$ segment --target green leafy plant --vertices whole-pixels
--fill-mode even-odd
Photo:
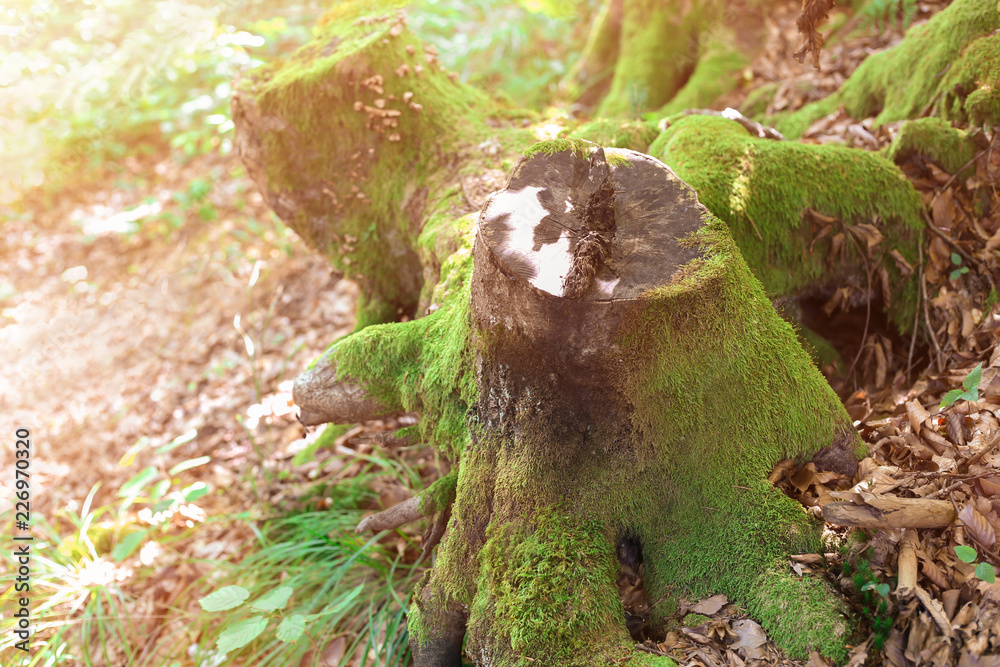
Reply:
[[[996,581],[996,573],[993,565],[986,562],[980,562],[975,564],[974,575],[981,580],[991,584]],[[978,555],[976,550],[972,547],[965,545],[955,545],[954,550],[957,557],[964,563],[971,564],[976,561]]]
[[[278,621],[275,631],[275,637],[282,642],[296,642],[305,634],[308,624],[317,619],[338,613],[349,605],[361,592],[365,585],[361,584],[318,613],[285,615],[283,612],[295,590],[289,586],[280,586],[269,591],[253,602],[247,603],[250,593],[247,589],[236,585],[227,586],[201,599],[200,604],[203,609],[210,612],[223,611],[246,605],[253,611],[262,612],[249,618],[233,622],[226,626],[218,638],[216,645],[222,655],[247,645],[263,633],[273,619]]]
[[[960,400],[977,401],[979,397],[978,392],[978,385],[980,384],[982,376],[982,363],[979,363],[967,376],[963,381],[961,390],[957,389],[951,390],[945,394],[938,410],[942,410]]]
[[[958,268],[953,269],[949,275],[949,280],[953,281],[969,272],[969,267],[960,265],[962,264],[962,257],[957,253],[952,252],[950,257],[952,264]]]

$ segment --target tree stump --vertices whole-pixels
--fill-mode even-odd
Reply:
[[[627,658],[637,664],[666,660],[634,651],[616,586],[621,558],[642,567],[653,627],[661,627],[680,599],[723,593],[745,608],[790,655],[804,657],[813,648],[832,658],[843,658],[849,628],[841,601],[818,580],[793,578],[784,561],[791,552],[821,549],[817,526],[799,505],[775,489],[766,479],[777,461],[789,457],[817,459],[823,467],[851,474],[861,444],[845,410],[754,279],[725,226],[698,203],[695,193],[656,158],[626,150],[603,149],[581,140],[539,143],[517,164],[506,186],[486,203],[478,221],[473,248],[461,249],[442,267],[440,309],[417,321],[370,326],[336,343],[296,382],[295,399],[312,423],[361,419],[397,409],[421,412],[420,436],[453,460],[453,473],[433,485],[403,512],[389,511],[364,525],[393,526],[420,515],[439,514],[434,533],[451,513],[436,563],[415,595],[408,624],[417,666],[460,665],[462,648],[482,665],[589,665]]]
[[[648,155],[563,141],[544,144],[518,164],[505,189],[490,198],[478,221],[471,292],[471,322],[478,396],[470,421],[472,439],[461,455],[455,508],[439,557],[411,609],[410,628],[417,666],[459,664],[463,634],[466,652],[481,665],[598,664],[628,656],[645,663],[654,658],[633,651],[615,584],[620,546],[627,545],[644,564],[646,590],[657,623],[675,607],[679,596],[724,593],[745,607],[790,654],[804,657],[811,648],[841,658],[849,627],[840,605],[818,580],[795,580],[782,560],[792,551],[818,547],[816,528],[798,506],[770,485],[766,476],[780,458],[820,455],[824,463],[851,473],[859,441],[842,406],[752,277],[727,231],[667,167]]]

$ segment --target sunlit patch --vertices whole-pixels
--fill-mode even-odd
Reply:
[[[535,127],[533,131],[538,140],[543,141],[555,139],[563,129],[562,125],[550,122]]]
[[[738,175],[732,184],[729,206],[734,213],[745,215],[751,198],[751,191],[750,184],[753,174],[753,150],[751,145],[745,145],[738,169]]]
[[[78,581],[81,588],[100,587],[105,587],[117,582],[123,582],[131,578],[133,571],[130,567],[117,565],[102,558],[86,562],[85,566],[78,572]]]
[[[558,238],[553,242],[542,244],[541,248],[536,250],[536,229],[550,213],[542,206],[538,194],[546,188],[530,186],[517,190],[509,190],[493,200],[490,213],[494,215],[511,214],[511,228],[506,239],[504,253],[511,258],[520,260],[534,268],[535,275],[526,279],[535,287],[555,295],[562,295],[563,278],[570,269],[572,257],[570,250],[570,230],[557,230]]]
[[[151,540],[142,547],[139,553],[139,559],[142,564],[146,566],[151,566],[164,551],[158,542]]]

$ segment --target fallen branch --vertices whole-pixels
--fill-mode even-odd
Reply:
[[[779,140],[784,140],[783,136],[777,129],[763,125],[744,116],[738,111],[732,108],[728,108],[723,111],[719,111],[710,109],[689,109],[682,111],[683,115],[707,115],[723,117],[736,122],[743,126],[749,133],[760,138]]]
[[[897,590],[908,588],[912,589],[916,587],[917,579],[917,560],[916,551],[918,543],[918,538],[916,530],[912,529],[907,529],[904,533],[900,546],[899,552],[897,569],[898,575],[898,583]]]
[[[955,520],[957,515],[951,503],[946,501],[917,498],[913,499],[890,497],[869,499],[863,506],[849,502],[831,502],[822,507],[824,520],[835,525],[880,530],[915,528],[943,528],[949,525]]]

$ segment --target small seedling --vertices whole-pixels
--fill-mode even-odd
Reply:
[[[965,274],[969,272],[969,267],[965,266],[961,266],[962,262],[961,256],[957,253],[951,253],[951,261],[957,268],[953,269],[949,276],[949,280],[953,281]]]
[[[978,386],[981,382],[982,370],[982,362],[975,367],[963,381],[962,386],[962,390],[955,389],[948,392],[944,396],[940,405],[939,410],[943,410],[957,401],[962,400],[977,401],[979,397],[978,394]]]
[[[974,575],[981,580],[991,584],[995,582],[996,578],[995,568],[992,564],[984,562],[980,562],[975,565]],[[974,548],[966,545],[956,545],[954,548],[956,555],[961,561],[968,564],[972,564],[977,559],[977,553]]]

